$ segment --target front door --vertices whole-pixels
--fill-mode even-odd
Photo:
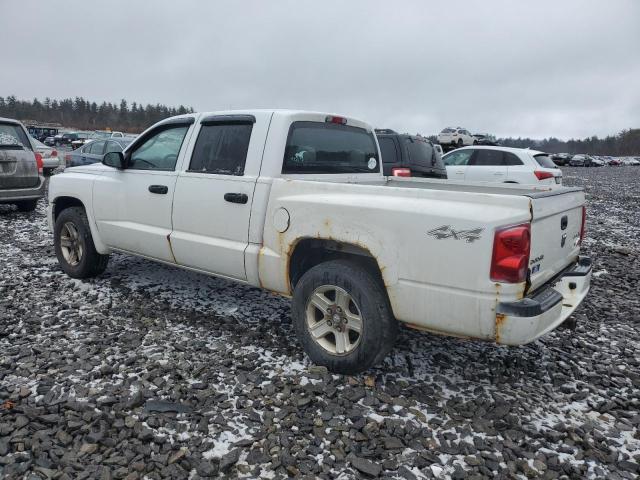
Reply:
[[[247,155],[249,151],[261,156],[262,136],[251,142],[255,117],[243,115],[226,115],[204,118],[185,172],[180,173],[177,182],[173,206],[173,229],[171,240],[174,255],[178,264],[240,280],[247,280],[244,257],[248,243],[250,212],[258,171],[245,171]]]
[[[463,149],[450,152],[443,157],[443,160],[446,166],[447,174],[447,178],[450,180],[464,181],[468,166],[469,161],[474,151],[471,149]]]
[[[141,138],[127,153],[127,168],[123,170],[110,169],[95,181],[93,196],[94,214],[101,239],[110,247],[169,262],[175,262],[168,239],[172,229],[171,216],[172,202],[177,176],[175,166],[190,125],[178,124],[171,124],[158,127]]]

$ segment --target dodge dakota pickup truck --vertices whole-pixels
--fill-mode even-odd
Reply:
[[[48,214],[60,267],[73,278],[87,278],[104,272],[111,252],[130,254],[251,285],[292,297],[292,316],[297,338],[312,361],[340,373],[357,373],[380,362],[392,348],[400,324],[425,331],[515,345],[529,343],[562,324],[583,300],[590,286],[591,261],[579,253],[585,225],[585,196],[580,189],[552,186],[522,187],[383,176],[380,152],[373,127],[359,120],[331,114],[276,109],[187,114],[164,120],[150,127],[122,152],[108,152],[100,164],[70,168],[50,180]]]

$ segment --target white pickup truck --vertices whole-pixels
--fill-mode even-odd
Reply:
[[[76,279],[103,273],[110,252],[123,252],[249,284],[293,298],[292,316],[298,338],[311,360],[336,372],[357,373],[381,361],[393,346],[399,322],[416,329],[513,345],[529,343],[564,322],[589,292],[591,260],[579,255],[585,220],[584,197],[582,190],[550,186],[526,187],[451,182],[444,180],[384,177],[373,127],[355,119],[314,112],[255,110],[191,114],[175,117],[154,124],[122,152],[106,153],[102,164],[70,168],[50,180],[48,216],[61,269]]]

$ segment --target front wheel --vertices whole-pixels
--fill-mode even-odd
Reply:
[[[54,228],[54,248],[59,263],[63,271],[73,278],[89,278],[103,273],[108,263],[109,256],[100,254],[96,251],[87,217],[83,207],[71,207],[62,211],[56,220]]]
[[[318,365],[326,366],[332,372],[346,374],[355,374],[363,371],[382,361],[392,348],[397,334],[397,323],[392,313],[388,298],[383,286],[370,271],[354,262],[345,260],[334,260],[317,265],[305,273],[297,284],[294,291],[292,312],[294,325],[300,342],[311,360]]]

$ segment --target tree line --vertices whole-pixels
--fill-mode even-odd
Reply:
[[[640,155],[640,129],[628,129],[620,132],[616,135],[612,135],[601,138],[594,136],[583,139],[573,139],[565,141],[553,137],[541,140],[526,138],[504,138],[498,139],[498,143],[504,146],[520,148],[530,148],[539,150],[550,153],[563,153],[620,156],[627,156]]]
[[[177,107],[170,107],[158,103],[154,105],[150,104],[144,105],[122,99],[119,104],[104,101],[100,103],[79,97],[58,100],[47,97],[41,101],[35,97],[32,101],[18,99],[13,95],[6,97],[0,97],[0,117],[14,118],[26,122],[51,123],[70,128],[81,130],[95,130],[108,129],[132,133],[138,133],[158,121],[171,116],[193,112],[193,108],[181,105]]]
[[[97,102],[78,97],[59,100],[47,97],[42,101],[36,98],[31,101],[18,99],[13,95],[6,97],[0,97],[0,117],[15,118],[24,121],[30,121],[42,123],[55,123],[65,127],[83,130],[109,129],[133,133],[138,133],[160,120],[175,115],[194,112],[193,108],[184,106],[170,107],[160,104],[150,104],[144,105],[122,99],[118,105],[110,102]],[[497,140],[501,145],[520,148],[530,148],[552,153],[579,153],[620,156],[640,154],[640,129],[627,129],[617,134],[601,138],[594,136],[583,139],[562,140],[554,137],[544,139],[520,138],[501,138]],[[430,136],[431,141],[436,141],[436,136]]]

